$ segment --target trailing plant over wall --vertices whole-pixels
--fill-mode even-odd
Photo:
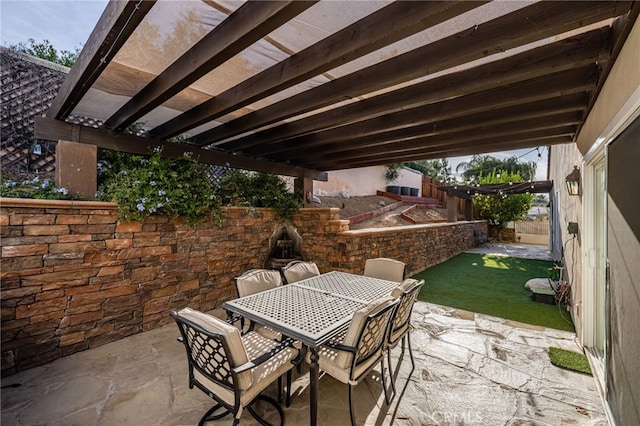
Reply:
[[[19,182],[10,179],[6,179],[0,175],[0,197],[23,198],[44,199],[69,200],[80,199],[77,196],[70,194],[66,188],[57,188],[53,179],[40,179],[37,175],[32,179]]]
[[[208,211],[218,223],[221,218],[218,200],[215,194],[215,187],[208,174],[207,165],[198,162],[188,155],[178,158],[168,158],[161,155],[162,149],[155,149],[151,156],[134,155],[112,151],[107,151],[99,165],[99,184],[98,199],[105,201],[116,201],[119,206],[119,217],[123,220],[141,220],[152,214],[163,214],[176,217],[184,216],[191,225],[196,224]]]
[[[286,182],[277,175],[265,173],[252,173],[240,170],[231,170],[216,183],[216,193],[222,205],[239,206],[272,208],[280,216],[286,219],[292,219],[295,212],[303,206],[301,194],[294,194],[288,190]]]

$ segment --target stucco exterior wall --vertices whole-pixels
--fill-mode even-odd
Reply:
[[[595,370],[602,386],[601,391],[606,402],[611,421],[617,424],[638,424],[640,420],[640,408],[638,401],[637,371],[640,371],[640,359],[637,355],[639,344],[637,326],[639,309],[637,295],[637,278],[629,280],[624,275],[629,264],[636,264],[640,254],[637,234],[630,231],[622,231],[630,222],[620,218],[637,217],[637,205],[625,211],[619,210],[619,200],[611,199],[611,194],[621,190],[624,195],[620,199],[637,196],[633,193],[638,187],[637,174],[639,159],[637,152],[637,138],[617,157],[629,160],[623,173],[624,167],[608,164],[607,177],[607,192],[610,197],[606,221],[608,225],[607,246],[607,258],[611,265],[610,277],[609,302],[605,321],[607,330],[606,352],[604,366],[604,377]],[[583,175],[585,170],[591,174],[592,154],[611,142],[624,127],[640,114],[640,21],[637,20],[576,140],[576,153],[571,145],[553,147],[551,153],[550,178],[554,180],[556,189],[565,183],[563,175],[568,174],[573,164],[582,161]],[[565,221],[562,225],[563,241],[566,241],[566,222],[577,221],[580,230],[576,239],[568,243],[565,253],[567,272],[572,279],[572,291],[575,302],[572,309],[579,337],[587,329],[585,320],[596,312],[582,312],[581,305],[583,298],[580,287],[583,282],[581,259],[589,260],[589,251],[600,249],[587,246],[597,231],[584,222],[580,212],[593,213],[582,209],[582,197],[568,197],[565,191],[559,190],[560,221]],[[589,181],[584,182],[584,193],[593,194],[595,190]],[[616,180],[612,178],[622,172],[623,176]],[[634,258],[633,263],[626,262],[630,257]],[[627,189],[622,191],[620,182]],[[583,237],[586,242],[583,250]],[[613,271],[614,266],[621,270]]]
[[[398,179],[391,183],[387,183],[385,179],[386,170],[385,166],[374,166],[354,169],[338,170],[328,172],[328,182],[314,181],[314,194],[320,196],[337,196],[342,193],[352,196],[358,196],[375,195],[377,190],[384,191],[387,185],[396,185],[417,188],[421,191],[422,185],[422,174],[412,170],[404,168],[400,169]]]
[[[640,178],[640,117],[619,137],[608,148],[607,254],[610,266],[609,292],[610,332],[606,359],[608,375],[607,379],[608,397],[611,405],[615,407],[614,413],[618,424],[638,424],[640,420],[640,364],[638,355],[640,351],[640,334],[637,329],[640,322],[640,215],[640,197],[630,195],[637,192]]]
[[[571,172],[576,165],[581,167],[583,156],[578,150],[576,144],[555,145],[550,148],[550,158],[549,179],[555,183],[553,189],[558,205],[558,216],[560,221],[561,245],[559,249],[563,251],[563,264],[566,268],[563,272],[564,279],[571,283],[571,312],[577,334],[581,336],[582,322],[582,239],[581,235],[583,231],[582,214],[582,196],[570,196],[567,191],[565,181],[566,176]],[[568,222],[577,222],[579,231],[576,239],[568,234],[567,228]]]

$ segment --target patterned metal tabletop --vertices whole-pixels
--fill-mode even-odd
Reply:
[[[337,271],[334,271],[301,281],[294,283],[297,285],[324,291],[325,292],[346,297],[365,302],[369,302],[381,297],[389,295],[400,284],[395,282]]]
[[[331,272],[319,276],[223,303],[223,308],[270,327],[311,347],[317,347],[347,327],[355,311],[363,307],[370,301],[389,294],[399,284],[387,281],[339,272]]]

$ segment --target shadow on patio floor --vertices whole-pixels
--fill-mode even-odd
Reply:
[[[574,333],[510,323],[501,319],[417,301],[413,316],[412,344],[417,366],[409,380],[407,376],[411,366],[408,353],[404,357],[397,380],[398,394],[389,407],[385,405],[378,372],[356,387],[355,394],[358,424],[431,425],[467,424],[480,425],[521,424],[607,424],[593,377],[560,369],[550,364],[547,353],[549,345],[578,351]],[[186,358],[183,345],[176,341],[178,328],[173,324],[75,354],[3,379],[1,423],[5,425],[194,425],[212,404],[210,399],[197,389],[188,389]],[[349,423],[347,387],[328,376],[320,378],[319,424],[345,425]],[[308,424],[309,412],[308,374],[294,375],[292,407],[285,409],[287,424]],[[241,424],[257,424],[246,411]],[[209,424],[231,424],[229,417]],[[397,348],[393,352],[394,364],[401,350]],[[20,387],[5,387],[18,382]]]

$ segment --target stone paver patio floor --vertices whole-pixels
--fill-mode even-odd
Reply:
[[[355,389],[357,424],[432,425],[516,425],[607,424],[594,379],[589,376],[560,369],[550,364],[547,353],[550,345],[579,351],[575,334],[562,331],[511,323],[501,319],[417,301],[412,319],[415,329],[411,335],[417,367],[409,379],[407,375],[411,366],[408,354],[404,357],[396,382],[398,393],[390,406],[386,406],[378,374],[374,373]],[[188,389],[186,356],[182,345],[176,341],[178,330],[174,323],[160,328],[62,358],[45,365],[15,374],[2,380],[1,425],[194,425],[212,404],[211,400],[198,389]],[[320,378],[319,425],[345,425],[349,423],[347,386],[325,375]],[[303,368],[301,376],[294,372],[292,407],[285,409],[287,425],[308,424],[309,398],[307,369]],[[246,411],[240,424],[257,424]],[[228,417],[212,424],[232,424]],[[394,363],[401,351],[397,347],[393,352]]]

